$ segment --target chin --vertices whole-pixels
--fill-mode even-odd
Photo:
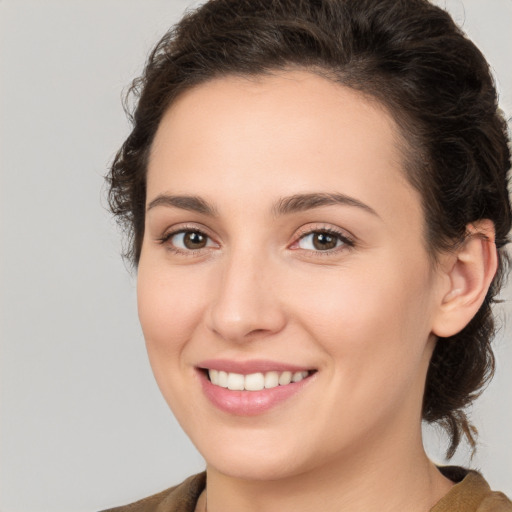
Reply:
[[[303,439],[294,439],[289,433],[275,432],[271,435],[249,429],[241,429],[237,432],[228,432],[211,436],[209,440],[199,437],[200,441],[196,446],[207,463],[207,467],[229,477],[257,481],[268,481],[284,479],[306,472],[319,463],[318,456],[319,449],[305,443]],[[282,442],[285,438],[289,442]]]
[[[263,455],[258,457],[254,457],[250,460],[243,457],[225,457],[213,460],[211,463],[207,460],[207,468],[212,469],[228,477],[246,480],[259,481],[268,481],[284,479],[294,476],[305,471],[301,464],[297,464],[298,460],[290,463],[290,461],[276,460],[275,456],[271,458]]]

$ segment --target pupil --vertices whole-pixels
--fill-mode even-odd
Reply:
[[[184,245],[189,249],[197,249],[205,247],[206,243],[206,237],[200,233],[194,232],[190,232],[185,234],[184,239]]]
[[[322,250],[326,250],[331,249],[336,247],[337,240],[335,236],[330,235],[326,233],[319,233],[314,236],[313,240],[313,244],[316,249]]]

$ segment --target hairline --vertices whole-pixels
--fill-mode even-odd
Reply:
[[[330,67],[320,64],[305,64],[291,61],[280,65],[271,65],[263,69],[253,72],[231,70],[219,72],[213,72],[208,76],[197,77],[192,81],[182,81],[172,94],[167,97],[166,105],[162,109],[151,140],[147,147],[143,172],[144,176],[144,182],[147,188],[147,178],[156,136],[164,118],[184,95],[203,85],[228,78],[238,78],[251,81],[294,71],[303,71],[311,73],[325,79],[338,86],[347,88],[359,95],[362,100],[381,110],[392,121],[393,135],[396,150],[401,157],[397,164],[406,181],[418,194],[423,215],[422,237],[424,248],[433,267],[437,267],[440,255],[443,251],[440,247],[436,247],[436,240],[431,236],[428,220],[430,216],[425,195],[426,190],[417,173],[422,167],[425,173],[425,162],[430,165],[429,160],[425,156],[420,142],[416,140],[416,148],[413,144],[416,137],[414,130],[406,129],[417,123],[402,109],[393,105],[392,99],[384,94],[380,95],[373,91],[371,87],[358,87],[349,80],[348,75],[343,69],[336,70],[335,66]],[[145,221],[142,225],[142,233],[135,253],[139,255],[134,263],[137,267],[140,255],[145,228]],[[145,204],[142,213],[144,221],[147,214]],[[451,247],[455,247],[460,240],[455,240]]]

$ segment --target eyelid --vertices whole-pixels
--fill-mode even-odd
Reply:
[[[194,255],[200,252],[211,250],[213,246],[207,246],[203,248],[195,249],[182,249],[169,243],[172,238],[180,233],[193,232],[202,234],[215,244],[218,248],[220,245],[212,234],[211,234],[209,229],[199,224],[190,224],[186,223],[171,226],[164,230],[163,235],[156,237],[156,242],[167,247],[170,251],[183,255]]]
[[[317,255],[325,255],[347,250],[353,248],[356,244],[356,238],[344,229],[327,224],[318,223],[316,224],[310,224],[303,226],[296,231],[293,238],[294,240],[289,247],[294,250],[299,250],[308,252]],[[338,237],[343,242],[342,246],[322,251],[319,250],[315,251],[298,247],[293,247],[298,245],[299,241],[306,237],[315,233],[326,233]]]
[[[162,232],[162,235],[157,236],[157,240],[167,239],[176,234],[182,232],[188,232],[186,231],[195,232],[199,232],[204,234],[210,236],[208,232],[209,230],[201,225],[193,223],[181,223],[172,225],[165,228]]]
[[[297,230],[293,236],[293,242],[288,247],[289,249],[302,251],[317,256],[325,256],[331,254],[349,250],[356,246],[357,238],[347,231],[331,224],[319,223],[314,223],[302,226]],[[182,249],[167,242],[175,235],[186,232],[195,232],[200,233],[205,236],[219,248],[220,244],[215,237],[207,227],[201,224],[191,223],[172,225],[166,228],[161,236],[156,237],[156,242],[162,245],[166,245],[169,250],[179,254],[191,256],[203,252],[211,250],[216,247],[208,246],[197,249]],[[342,245],[331,249],[321,250],[317,250],[305,249],[298,247],[298,243],[305,237],[315,233],[326,233],[334,236],[341,240]]]

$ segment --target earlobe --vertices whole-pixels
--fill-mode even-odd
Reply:
[[[442,300],[432,329],[433,333],[441,337],[449,337],[461,331],[470,321],[479,309],[483,302],[497,269],[498,259],[495,243],[495,234],[494,225],[491,220],[483,219],[467,226],[467,238],[455,252],[449,255],[448,265],[445,271],[448,284],[447,289],[443,290]]]

